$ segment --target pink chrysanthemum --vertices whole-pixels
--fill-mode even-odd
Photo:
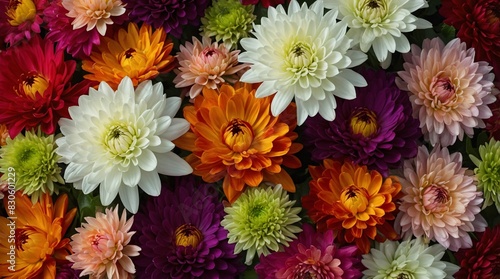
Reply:
[[[246,64],[238,64],[238,58],[239,50],[230,51],[223,44],[219,45],[217,42],[211,43],[210,37],[203,37],[201,43],[197,38],[193,37],[193,43],[189,42],[180,46],[180,52],[176,53],[180,66],[176,71],[177,75],[173,81],[176,88],[190,87],[188,95],[193,98],[200,94],[204,87],[215,90],[220,85],[225,82],[236,82],[238,78],[236,76],[240,71],[244,70],[247,66]]]
[[[426,147],[420,146],[417,157],[404,163],[404,177],[401,182],[404,194],[395,226],[401,227],[403,234],[412,234],[417,237],[424,236],[429,239],[437,241],[446,248],[455,251],[461,248],[471,248],[472,242],[468,232],[483,231],[487,225],[483,217],[479,215],[483,199],[475,184],[474,175],[472,171],[462,167],[462,155],[458,152],[450,154],[447,148],[436,146],[430,154]]]
[[[0,0],[0,38],[4,38],[5,42],[13,45],[24,39],[31,39],[32,35],[41,32],[40,26],[43,22],[42,15],[44,9],[47,5],[47,0]]]
[[[138,256],[141,248],[135,245],[129,245],[132,235],[136,232],[129,232],[133,222],[133,216],[127,222],[125,209],[120,218],[118,214],[118,205],[114,210],[106,209],[105,213],[98,212],[95,217],[85,217],[86,223],[82,223],[82,227],[76,229],[77,233],[72,236],[71,245],[74,253],[66,258],[75,264],[71,267],[77,270],[82,269],[80,276],[90,275],[91,278],[110,278],[114,279],[123,278],[128,278],[130,274],[135,274],[135,267],[130,257]]]
[[[420,126],[424,135],[433,146],[438,143],[445,147],[455,143],[457,137],[462,140],[465,132],[471,138],[474,132],[472,128],[484,128],[485,124],[483,120],[489,118],[492,114],[487,105],[495,101],[495,95],[498,91],[493,88],[494,74],[489,72],[493,69],[485,61],[474,62],[475,50],[472,48],[466,49],[466,44],[457,39],[452,40],[446,46],[440,38],[424,39],[422,49],[415,45],[411,46],[411,52],[403,55],[405,62],[403,66],[405,70],[398,73],[401,78],[396,80],[399,87],[403,90],[409,91],[413,109],[413,117],[420,119]]]

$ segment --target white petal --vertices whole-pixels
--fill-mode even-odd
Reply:
[[[279,91],[274,97],[271,104],[271,111],[273,116],[277,116],[283,112],[291,102],[294,96],[291,92]]]
[[[120,187],[119,192],[120,199],[123,204],[128,211],[134,214],[137,213],[139,205],[139,197],[138,188],[137,186],[131,187],[126,187]]]
[[[182,118],[173,118],[168,130],[159,136],[168,140],[172,141],[183,135],[188,131],[189,131],[190,125],[188,121]]]
[[[143,190],[149,195],[154,196],[159,196],[161,191],[161,182],[158,173],[153,171],[154,172],[142,172],[141,180],[139,182],[139,187]]]
[[[181,176],[186,175],[192,173],[193,170],[189,164],[184,160],[177,155],[171,152],[166,153],[156,154],[157,159],[158,163],[157,168],[158,173],[166,175],[175,176]]]
[[[101,183],[100,188],[100,195],[101,203],[105,206],[109,205],[114,200],[118,193],[122,180],[121,182],[122,173],[117,171],[111,171],[105,178],[103,182]]]
[[[164,115],[167,115],[171,117],[172,119],[176,115],[181,105],[182,100],[178,97],[170,97],[166,99],[166,104],[164,112]]]
[[[141,178],[141,172],[139,167],[135,166],[130,166],[128,170],[129,171],[124,172],[123,175],[122,180],[123,178],[123,183],[127,186],[136,186]]]
[[[147,172],[155,169],[157,165],[157,160],[154,154],[151,150],[147,149],[143,149],[141,154],[138,158],[137,156],[139,166],[141,169]]]
[[[255,96],[258,98],[266,97],[276,93],[276,89],[274,87],[275,83],[273,82],[266,81],[261,84],[256,91]]]

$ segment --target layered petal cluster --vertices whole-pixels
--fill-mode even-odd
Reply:
[[[492,112],[492,116],[489,118],[485,120],[486,126],[485,130],[486,129],[490,135],[490,137],[492,137],[496,139],[496,140],[500,140],[500,98],[497,97],[497,99],[494,103],[489,106]]]
[[[54,49],[54,43],[50,40],[36,36],[26,43],[17,46],[11,47],[6,51],[0,53],[0,69],[9,69],[0,71],[0,117],[0,122],[6,125],[12,139],[24,129],[29,130],[41,128],[41,131],[47,134],[53,134],[56,130],[58,120],[62,117],[68,117],[68,107],[76,104],[80,96],[88,91],[89,82],[82,82],[72,85],[70,81],[76,68],[76,61],[64,59],[64,51]]]
[[[200,22],[200,18],[204,15],[204,11],[211,2],[207,0],[123,0],[127,4],[126,9],[130,11],[129,16],[131,20],[138,23],[143,22],[154,27],[156,29],[163,27],[165,32],[177,38],[181,37],[184,25],[189,25],[198,26]]]
[[[396,199],[401,187],[396,177],[383,178],[379,172],[369,169],[365,166],[359,166],[347,160],[343,163],[326,158],[321,166],[309,166],[309,171],[313,179],[309,182],[310,193],[302,198],[302,203],[308,214],[317,225],[320,233],[329,229],[333,230],[338,240],[349,243],[355,243],[362,253],[368,253],[370,248],[370,240],[382,242],[388,239],[395,240],[398,236],[389,221],[395,219]]]
[[[495,101],[498,90],[493,87],[494,74],[489,72],[493,69],[487,62],[475,60],[475,50],[471,48],[467,49],[466,45],[457,38],[446,44],[439,38],[424,39],[422,48],[412,44],[411,52],[404,55],[404,71],[398,72],[400,78],[395,81],[401,89],[409,92],[414,112],[413,117],[420,119],[420,126],[425,137],[433,145],[449,146],[455,143],[456,139],[462,140],[465,134],[472,138],[474,128],[484,128],[485,124],[483,120],[489,118],[492,114],[488,105]]]
[[[299,136],[292,130],[296,126],[294,118],[286,122],[270,115],[270,108],[271,98],[254,98],[255,90],[248,84],[238,84],[234,87],[225,84],[217,91],[205,88],[202,95],[196,98],[193,106],[185,106],[184,115],[191,125],[191,131],[175,142],[178,147],[192,152],[186,159],[194,169],[194,174],[202,176],[203,180],[210,183],[216,182],[223,179],[223,190],[230,203],[234,202],[247,185],[251,187],[257,187],[262,181],[269,181],[278,184],[282,184],[284,189],[291,192],[295,192],[295,186],[290,176],[283,167],[298,168],[302,163],[293,155],[303,148],[301,144],[292,142]]]
[[[212,184],[201,184],[191,175],[174,180],[173,189],[165,188],[159,197],[149,198],[145,205],[137,215],[133,228],[138,231],[134,237],[142,248],[141,257],[134,259],[137,269],[138,278],[162,279],[167,278],[182,279],[193,278],[212,278],[233,279],[245,269],[240,257],[234,253],[235,244],[229,244],[226,230],[220,224],[224,214],[224,205],[219,201],[218,192]]]
[[[246,50],[238,56],[239,62],[251,63],[251,68],[243,74],[240,80],[244,82],[255,83],[262,83],[255,95],[260,98],[275,94],[271,108],[274,117],[283,112],[294,98],[297,105],[298,125],[302,124],[308,116],[314,116],[319,113],[326,120],[331,121],[335,118],[336,98],[352,99],[356,97],[355,86],[366,86],[366,82],[362,76],[349,68],[359,65],[367,59],[365,54],[356,50],[350,50],[353,44],[352,39],[346,36],[347,23],[337,23],[337,12],[330,11],[324,14],[323,1],[316,1],[309,8],[305,2],[301,7],[296,0],[291,0],[287,12],[281,5],[276,8],[269,7],[267,17],[262,17],[260,25],[254,25],[253,38],[242,38],[240,44]]]
[[[478,158],[473,155],[469,155],[471,159],[476,166],[474,170],[477,180],[477,187],[483,194],[484,198],[483,209],[490,205],[495,204],[498,212],[500,212],[500,142],[492,138],[490,141],[479,147],[479,153],[480,157]]]
[[[244,64],[238,64],[238,58],[239,50],[235,50],[231,51],[226,45],[215,42],[212,43],[210,37],[203,37],[201,42],[193,36],[193,43],[187,42],[180,46],[180,51],[176,56],[180,66],[175,70],[177,74],[173,81],[176,88],[186,88],[188,92],[189,97],[193,99],[201,93],[203,88],[216,90],[225,82],[235,83],[238,79],[238,74],[242,72],[248,66]]]
[[[134,221],[134,216],[127,220],[126,212],[124,209],[120,217],[118,211],[118,206],[113,210],[106,208],[105,213],[97,212],[95,217],[85,217],[85,222],[82,223],[81,227],[75,229],[77,233],[71,236],[71,246],[74,253],[66,258],[73,263],[72,269],[82,270],[80,276],[90,275],[90,278],[102,279],[107,278],[111,279],[130,278],[132,274],[135,274],[135,267],[130,257],[134,257],[139,255],[140,247],[135,245],[130,245],[131,237],[135,232],[130,230]]]
[[[494,278],[498,277],[498,268],[500,265],[500,225],[497,225],[492,228],[488,227],[483,233],[479,233],[471,248],[459,250],[455,255],[460,266],[460,270],[455,275],[455,279],[479,279]]]
[[[351,245],[340,247],[334,243],[333,231],[329,230],[323,233],[316,232],[312,225],[304,223],[302,227],[303,231],[298,236],[288,247],[284,247],[283,251],[274,252],[266,256],[262,255],[260,257],[259,263],[254,267],[260,279],[267,279],[308,278],[355,279],[360,278],[361,274],[360,258],[356,246]]]
[[[61,176],[61,168],[58,164],[61,159],[55,152],[56,146],[54,140],[54,135],[46,136],[39,133],[28,131],[24,134],[19,134],[13,139],[8,138],[5,146],[0,149],[0,173],[13,173],[14,177],[7,175],[3,175],[0,179],[15,185],[15,189],[31,197],[33,204],[37,202],[45,192],[51,196],[54,192],[58,194],[58,184],[64,184],[64,180]]]
[[[137,86],[140,82],[153,79],[161,73],[170,71],[174,65],[174,57],[170,54],[172,50],[173,44],[162,28],[153,31],[151,27],[144,23],[140,28],[134,23],[129,23],[127,29],[122,28],[117,31],[113,37],[105,37],[101,39],[101,44],[96,47],[88,59],[83,60],[82,65],[82,69],[90,73],[85,75],[84,78],[97,82],[105,81],[114,89],[116,89],[121,80],[127,75],[132,81],[134,86]]]
[[[472,242],[468,232],[483,231],[487,224],[483,217],[479,214],[483,200],[481,192],[477,191],[476,182],[472,171],[462,167],[462,155],[458,152],[450,154],[446,147],[442,148],[437,146],[429,153],[426,147],[420,146],[418,152],[417,157],[404,163],[404,176],[401,180],[404,195],[399,208],[400,212],[397,218],[396,226],[401,228],[403,235],[412,235],[437,241],[447,249],[455,251],[461,248],[471,248]]]
[[[7,126],[4,124],[0,124],[0,146],[3,146],[7,144],[7,142],[6,142],[9,137],[9,134]]]
[[[191,173],[193,168],[171,150],[176,146],[171,142],[189,130],[189,123],[184,119],[174,117],[182,103],[179,97],[165,98],[162,84],[145,81],[135,89],[130,78],[125,77],[119,85],[116,92],[105,82],[101,82],[98,89],[90,88],[89,94],[79,98],[79,105],[69,108],[71,119],[63,118],[59,123],[63,137],[56,140],[58,146],[57,153],[61,156],[64,163],[68,164],[64,176],[67,183],[73,183],[74,188],[83,190],[84,194],[90,193],[100,185],[100,198],[103,205],[108,206],[118,194],[125,207],[131,212],[136,213],[139,206],[138,186],[149,195],[159,196],[161,188],[159,174],[178,176]]]
[[[435,244],[430,246],[421,238],[411,240],[405,240],[400,243],[396,241],[386,241],[380,244],[376,244],[377,248],[372,248],[369,254],[363,255],[362,263],[367,269],[363,271],[363,279],[409,278],[454,279],[453,274],[457,272],[459,268],[457,265],[441,260],[445,253],[446,249],[440,244]]]
[[[304,132],[305,140],[312,148],[312,159],[319,161],[329,158],[340,160],[348,159],[357,164],[364,165],[371,169],[379,171],[382,175],[387,176],[390,169],[398,168],[405,159],[413,158],[417,153],[417,140],[421,135],[418,120],[412,117],[412,107],[407,94],[399,89],[394,82],[396,75],[388,74],[383,71],[363,70],[362,73],[369,86],[356,89],[357,98],[353,100],[338,100],[336,112],[337,116],[334,121],[328,121],[318,116],[307,120]]]
[[[458,31],[456,36],[466,43],[468,47],[475,49],[476,59],[480,61],[487,61],[493,66],[493,70],[497,78],[496,80],[500,82],[500,15],[498,12],[500,9],[500,1],[496,0],[441,0],[442,5],[439,12],[445,18],[444,23],[452,26]]]
[[[76,214],[76,207],[68,211],[68,196],[64,194],[60,195],[54,204],[49,194],[44,194],[37,203],[33,204],[28,196],[22,194],[21,191],[17,191],[13,199],[3,199],[4,206],[7,210],[7,218],[0,216],[0,277],[8,279],[31,278],[56,278],[56,267],[70,262],[66,258],[71,252],[70,239],[64,237]],[[15,200],[14,208],[10,201]],[[11,230],[15,231],[13,235]]]
[[[287,193],[280,184],[274,185],[271,184],[267,185],[262,185],[258,188],[247,188],[243,194],[230,206],[224,208],[226,214],[220,224],[228,231],[228,243],[236,243],[234,252],[238,254],[246,250],[245,264],[251,265],[255,256],[268,255],[273,251],[275,252],[283,247],[288,247],[292,240],[297,238],[295,234],[299,233],[303,230],[295,224],[302,219],[297,215],[301,212],[301,207],[294,207],[295,200],[290,200]]]
[[[419,9],[428,7],[427,0],[413,0],[411,1],[403,0],[325,0],[325,7],[339,12],[339,19],[347,24],[349,29],[346,35],[353,40],[353,44],[359,44],[360,49],[366,53],[372,48],[378,61],[382,63],[385,68],[390,64],[392,53],[398,52],[403,53],[410,51],[410,43],[404,34],[419,29],[432,28],[432,24],[428,21],[415,16],[411,13]]]
[[[41,26],[43,22],[43,12],[48,4],[48,0],[0,0],[0,38],[12,46],[25,39],[30,40],[35,34],[39,34],[41,31]]]

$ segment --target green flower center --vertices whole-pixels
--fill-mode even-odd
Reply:
[[[249,210],[249,216],[253,218],[257,218],[264,212],[265,206],[260,204],[256,204],[258,205],[253,205]]]
[[[285,58],[287,71],[293,73],[292,82],[294,83],[298,81],[301,77],[305,77],[310,75],[316,71],[318,67],[319,60],[317,55],[315,47],[308,43],[302,42],[294,42],[289,48],[286,52],[286,56]]]
[[[388,13],[388,6],[386,0],[365,0],[363,1],[359,1],[355,13],[361,22],[365,23],[367,25],[364,27],[376,27],[376,25],[383,22]],[[375,26],[372,25],[375,24]]]
[[[132,128],[122,124],[112,125],[107,129],[107,133],[104,139],[104,144],[112,155],[122,157],[128,157],[134,150],[137,142],[137,138],[135,132]]]

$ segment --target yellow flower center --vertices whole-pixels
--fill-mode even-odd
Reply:
[[[359,108],[354,111],[351,116],[350,126],[353,134],[360,134],[367,138],[373,135],[377,132],[378,128],[377,122],[377,118],[376,114],[372,111],[365,108]]]
[[[138,51],[134,48],[130,48],[125,51],[124,51],[118,56],[118,60],[126,73],[130,74],[138,71],[143,69],[148,63],[148,57],[142,51]],[[136,74],[132,76],[138,76],[137,72]]]
[[[189,246],[196,248],[198,245],[203,239],[203,235],[199,229],[194,226],[190,224],[183,224],[175,230],[174,234],[175,238],[175,245],[178,246],[188,247]]]
[[[228,125],[224,131],[223,136],[224,143],[235,152],[242,152],[248,150],[252,143],[254,138],[254,133],[251,125],[247,122],[238,118],[232,120]]]
[[[375,27],[380,23],[382,23],[387,14],[388,10],[387,1],[385,0],[366,0],[358,2],[357,11],[356,11],[358,16],[361,20],[366,26]]]
[[[134,128],[120,123],[112,125],[107,129],[105,133],[103,142],[109,152],[113,155],[120,160],[127,160],[124,164],[128,165],[128,161],[132,157],[137,145],[138,140]]]
[[[24,95],[33,98],[31,99],[35,99],[37,93],[43,96],[43,95],[45,91],[48,87],[49,86],[49,82],[42,76],[37,74],[38,73],[28,73],[27,75],[23,75],[21,78],[20,84],[19,85],[21,90],[20,91],[24,93]]]
[[[27,230],[23,229],[16,229],[15,234],[15,245],[17,250],[25,251],[24,250],[23,245],[25,245],[28,241],[29,240],[29,236]]]
[[[286,53],[285,61],[286,59],[286,70],[293,74],[292,81],[294,83],[298,81],[301,77],[305,77],[315,72],[318,68],[318,63],[319,59],[317,55],[314,47],[307,43],[301,42],[294,42],[291,46]]]
[[[36,15],[36,6],[32,0],[12,0],[8,3],[6,14],[9,19],[8,21],[11,26],[17,26],[27,21],[30,21],[34,19]]]
[[[359,188],[353,185],[347,188],[341,193],[340,200],[344,207],[348,210],[354,215],[360,212],[364,212],[368,204],[368,194],[365,188]]]

